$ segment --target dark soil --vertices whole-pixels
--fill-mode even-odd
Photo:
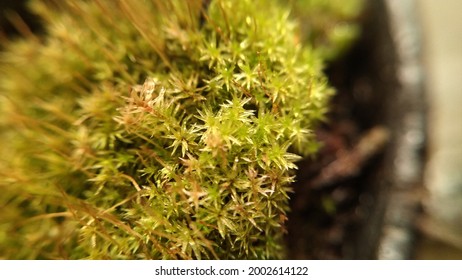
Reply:
[[[369,6],[362,19],[362,35],[358,42],[343,59],[331,63],[326,70],[332,84],[338,91],[332,101],[332,108],[328,117],[329,121],[316,131],[317,138],[324,144],[321,150],[315,157],[300,162],[291,202],[291,212],[289,216],[287,241],[288,245],[288,259],[357,259],[374,258],[383,214],[383,203],[379,197],[382,190],[377,190],[383,182],[378,184],[376,178],[381,176],[384,158],[389,144],[386,107],[393,95],[389,91],[395,83],[393,69],[394,69],[393,48],[386,48],[391,42],[387,28],[385,10],[379,1],[370,1],[376,3]],[[372,235],[363,240],[363,231],[367,226]],[[373,147],[365,152],[363,147]]]

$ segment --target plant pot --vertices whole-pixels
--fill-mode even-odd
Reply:
[[[362,34],[360,40],[342,60],[334,62],[326,70],[337,91],[328,123],[316,133],[325,144],[318,158],[306,160],[300,163],[291,203],[292,211],[289,216],[288,257],[295,259],[407,259],[412,257],[414,236],[413,223],[419,208],[419,191],[422,185],[423,161],[425,142],[425,107],[422,68],[419,60],[420,50],[419,31],[416,19],[414,0],[402,1],[385,0],[381,1],[369,1],[362,19]],[[370,148],[369,153],[361,154],[365,146]]]

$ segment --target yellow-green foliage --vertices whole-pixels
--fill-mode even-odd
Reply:
[[[52,5],[44,1],[32,1],[34,11],[44,19],[45,35],[7,44],[0,58],[0,188],[0,257],[26,259],[216,259],[266,259],[283,257],[282,241],[290,188],[298,154],[305,155],[315,152],[317,145],[312,136],[313,127],[324,117],[331,91],[322,72],[323,58],[307,44],[301,44],[296,22],[290,19],[288,7],[273,0],[216,0],[206,7],[199,1],[57,1]]]
[[[320,55],[327,60],[333,60],[347,50],[359,33],[359,27],[352,19],[357,18],[362,10],[364,0],[292,0],[293,6],[293,13],[301,20],[300,23],[302,38],[305,42],[311,44],[318,50]]]

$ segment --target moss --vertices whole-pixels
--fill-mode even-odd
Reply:
[[[38,1],[32,2],[33,10],[44,19],[46,35],[9,43],[0,58],[1,140],[0,182],[3,194],[0,198],[3,213],[0,217],[0,256],[4,258],[29,259],[271,259],[285,256],[282,241],[295,162],[302,156],[313,154],[318,146],[312,132],[327,111],[329,98],[333,93],[322,71],[325,57],[321,54],[323,46],[315,47],[308,41],[301,42],[296,20],[291,17],[287,6],[271,0],[212,1],[206,9],[200,1],[102,1],[55,1],[53,5]]]
[[[341,55],[348,49],[360,32],[360,28],[353,19],[357,19],[360,15],[364,1],[362,0],[350,0],[346,1],[340,0],[292,0],[293,9],[293,13],[300,21],[301,36],[303,41],[313,46],[317,51],[319,56],[328,61],[333,60]]]

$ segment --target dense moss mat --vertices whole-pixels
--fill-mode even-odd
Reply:
[[[207,7],[200,1],[31,1],[32,10],[43,19],[44,35],[37,37],[22,29],[27,38],[6,44],[0,56],[0,130],[1,142],[0,177],[2,213],[0,217],[0,257],[10,259],[269,259],[285,257],[282,239],[295,160],[316,152],[318,145],[311,131],[327,112],[329,98],[333,93],[322,71],[324,62],[340,52],[358,31],[349,21],[359,12],[338,12],[347,1],[340,1],[337,6],[326,5],[324,1],[302,1],[295,3],[310,13],[322,15],[322,24],[312,24],[308,36],[301,36],[299,23],[287,3],[268,0],[212,1]]]

